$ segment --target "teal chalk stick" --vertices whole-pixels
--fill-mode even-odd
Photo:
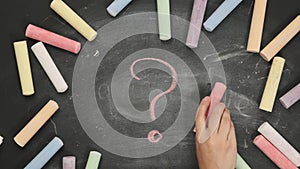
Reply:
[[[63,144],[62,140],[57,137],[55,137],[38,155],[23,169],[40,169],[53,157],[64,144]]]
[[[107,11],[111,16],[116,17],[126,6],[130,4],[131,1],[132,3],[132,0],[115,0],[107,7]]]
[[[236,169],[252,169],[250,167],[239,154],[237,154]]]
[[[87,163],[85,169],[98,169],[99,164],[101,157],[101,153],[95,151],[91,151],[89,155]]]
[[[226,0],[216,9],[218,10],[214,11],[212,15],[205,21],[203,25],[206,30],[210,32],[212,32],[227,16],[243,1],[241,0]]]
[[[159,34],[160,40],[166,41],[167,40],[171,39],[171,29],[170,12],[170,4],[169,0],[157,0],[157,8],[158,16]]]

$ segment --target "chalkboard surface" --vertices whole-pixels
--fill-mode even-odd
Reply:
[[[89,58],[103,55],[101,49],[88,51],[89,47],[97,45],[97,41],[89,43],[49,8],[50,1],[42,1],[34,0],[20,1],[13,0],[2,2],[0,17],[2,22],[1,31],[0,91],[1,95],[0,134],[5,137],[4,143],[0,148],[0,168],[18,169],[22,168],[56,135],[62,139],[66,145],[61,149],[44,168],[61,168],[61,160],[64,155],[76,155],[78,168],[84,168],[89,151],[94,150],[100,151],[103,157],[99,168],[129,169],[138,168],[198,168],[195,153],[194,134],[190,125],[182,127],[190,130],[186,133],[178,132],[185,137],[165,152],[151,157],[139,158],[131,158],[113,153],[104,147],[99,146],[91,134],[87,133],[76,107],[80,107],[80,97],[76,95],[80,88],[74,82],[77,76],[78,65]],[[203,43],[210,41],[214,49],[209,49],[211,54],[219,56],[218,63],[222,63],[226,75],[220,79],[225,80],[228,88],[224,101],[231,111],[237,134],[238,151],[253,168],[275,168],[276,166],[251,143],[257,134],[256,128],[267,120],[299,151],[300,125],[300,104],[298,103],[288,110],[284,109],[277,99],[300,81],[300,63],[299,36],[295,37],[278,55],[287,58],[273,113],[261,112],[258,107],[270,67],[270,63],[265,62],[259,55],[246,52],[245,48],[247,41],[254,1],[249,0],[241,3],[213,33],[202,32]],[[114,105],[112,90],[113,75],[119,65],[128,57],[143,49],[148,49],[153,52],[151,58],[160,49],[170,52],[169,56],[175,55],[190,68],[191,72],[182,74],[178,71],[178,77],[194,78],[198,89],[193,92],[200,98],[187,100],[193,105],[201,98],[211,92],[212,83],[217,80],[211,80],[211,70],[207,69],[205,62],[211,59],[208,54],[201,61],[197,56],[197,52],[189,49],[179,40],[173,39],[167,42],[160,42],[157,34],[149,32],[128,37],[120,41],[107,52],[96,72],[93,94],[104,119],[114,130],[128,137],[137,138],[146,138],[149,130],[154,129],[166,132],[180,116],[179,112],[181,105],[180,99],[184,90],[178,86],[170,93],[161,98],[157,105],[157,120],[150,123],[141,123],[130,114],[121,114],[119,109]],[[47,45],[47,48],[70,87],[65,94],[57,94],[54,88],[31,51],[30,56],[36,94],[30,97],[23,97],[21,93],[16,63],[12,43],[16,41],[26,39],[24,35],[25,29],[30,22],[81,42],[84,47],[78,56]],[[106,7],[112,2],[108,0],[101,1],[91,0],[83,1],[77,0],[65,0],[73,9],[97,30],[103,28],[117,19],[135,14],[156,11],[156,1],[138,0],[132,2],[117,18],[113,18],[107,14]],[[172,80],[167,68],[162,65],[165,71],[153,68],[137,72],[137,76],[143,78],[139,81],[133,79],[129,85],[128,94],[132,105],[137,111],[148,111],[150,102],[154,96],[169,88]],[[263,47],[274,38],[299,12],[299,1],[293,0],[282,1],[278,0],[273,0],[268,2],[267,12],[262,44]],[[51,119],[23,149],[14,144],[13,138],[19,131],[36,113],[46,102],[50,97],[60,104],[60,109]],[[171,13],[175,16],[186,20],[190,19],[193,0],[171,0]],[[221,4],[222,0],[212,0],[208,2],[205,20]],[[113,41],[114,37],[107,34],[99,34],[100,46]],[[151,149],[143,149],[136,143],[139,152],[154,151]],[[36,43],[33,39],[27,39],[29,47]],[[177,135],[164,135],[164,138],[172,138],[176,139]],[[97,128],[93,120],[90,128]],[[110,37],[111,39],[101,39],[101,37]],[[94,120],[90,115],[87,119]],[[115,145],[123,148],[127,148],[121,145]]]

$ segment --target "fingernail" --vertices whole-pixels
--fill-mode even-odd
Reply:
[[[207,96],[202,100],[205,101],[209,101],[209,97]]]

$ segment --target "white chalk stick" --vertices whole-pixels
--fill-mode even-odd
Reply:
[[[241,0],[225,0],[209,18],[205,21],[203,25],[206,30],[210,32],[212,32],[227,16],[243,1]]]
[[[259,109],[270,112],[272,112],[279,85],[285,62],[285,59],[280,57],[275,57],[272,64],[268,77],[264,91],[260,104]]]
[[[248,41],[247,50],[248,52],[259,53],[261,45],[261,42],[263,31],[265,16],[267,4],[267,0],[255,0],[252,19],[251,24],[249,36]]]
[[[265,122],[258,128],[258,132],[259,132],[270,142],[283,154],[292,162],[297,166],[300,166],[300,155],[295,148],[288,143],[272,126],[267,122]]]
[[[285,28],[269,43],[260,53],[260,54],[266,61],[270,61],[288,42],[299,32],[300,28],[300,15],[299,15]]]
[[[19,41],[21,42],[16,42],[14,43],[14,47],[16,58],[18,69],[21,86],[22,90],[22,94],[25,96],[29,96],[33,94],[34,94],[34,87],[32,77],[30,62],[28,51],[27,42],[25,41]]]
[[[115,17],[128,5],[133,1],[131,0],[114,0],[109,6],[108,8],[107,6],[107,11],[111,16]]]
[[[32,118],[32,119],[14,138],[14,140],[19,146],[24,147],[29,141],[53,115],[59,108],[58,104],[55,101],[51,100]]]
[[[90,26],[78,15],[66,4],[61,0],[53,0],[50,6],[53,10],[71,25],[75,29],[83,36],[87,39],[87,40],[92,41],[96,38],[97,34],[97,32]]]
[[[0,146],[3,142],[3,138],[4,137],[0,136]]]
[[[280,98],[280,101],[283,106],[287,109],[289,108],[298,101],[300,100],[300,83],[292,89]]]
[[[56,89],[58,93],[62,93],[66,91],[68,88],[68,86],[65,81],[61,74],[56,66],[47,50],[42,42],[39,42],[34,45],[31,48],[36,57],[45,71],[51,81]]]

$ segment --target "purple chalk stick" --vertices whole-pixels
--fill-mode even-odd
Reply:
[[[287,109],[289,108],[298,101],[300,100],[300,83],[292,89],[283,96],[280,99],[281,104]]]
[[[191,48],[197,48],[199,39],[200,37],[201,29],[203,21],[205,11],[207,2],[207,0],[194,0],[193,10],[192,13],[189,29],[187,38],[186,43],[187,46]]]

